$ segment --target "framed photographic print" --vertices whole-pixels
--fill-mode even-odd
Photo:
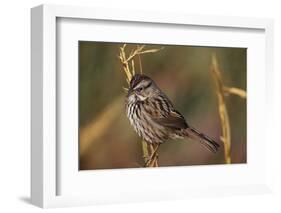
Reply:
[[[267,149],[270,140],[270,120],[273,116],[264,109],[271,109],[272,50],[273,44],[272,38],[273,22],[268,19],[204,16],[198,16],[182,14],[167,14],[133,11],[117,11],[75,7],[44,5],[32,9],[32,128],[31,197],[34,204],[43,207],[85,205],[101,203],[132,202],[147,200],[160,200],[204,196],[262,193],[270,191],[270,173]]]

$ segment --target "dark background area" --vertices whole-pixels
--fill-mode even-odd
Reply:
[[[130,125],[125,113],[125,92],[123,88],[127,86],[125,75],[118,57],[119,49],[123,44],[119,43],[112,43],[79,41],[79,129],[80,133],[79,144],[80,149],[79,158],[79,166],[81,170],[100,169],[141,167],[143,163],[141,144],[141,140]],[[246,90],[246,60],[247,50],[243,48],[219,48],[187,46],[153,45],[147,45],[145,49],[165,47],[158,52],[146,54],[141,56],[142,65],[144,74],[150,76],[167,95],[171,100],[178,111],[184,115],[188,123],[220,142],[221,129],[218,111],[217,97],[215,93],[215,83],[210,71],[211,59],[212,54],[216,54],[222,74],[224,84]],[[210,164],[220,164],[224,163],[223,145],[218,153],[214,154],[210,152],[197,142],[190,140],[174,140],[165,142],[159,149],[159,166],[197,165]],[[231,95],[225,98],[230,120],[232,149],[231,153],[232,163],[246,163],[246,100],[236,96]],[[139,72],[139,62],[135,61],[136,72]],[[135,47],[137,45],[131,44],[128,49]]]

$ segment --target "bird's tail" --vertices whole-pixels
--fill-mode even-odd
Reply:
[[[198,141],[208,149],[214,153],[216,153],[218,150],[220,146],[216,141],[204,134],[200,132],[194,128],[189,126],[185,130],[185,135],[188,137]]]

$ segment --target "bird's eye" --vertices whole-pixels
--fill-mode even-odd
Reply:
[[[139,90],[137,91],[142,91],[143,89],[143,87],[141,87],[137,89]]]

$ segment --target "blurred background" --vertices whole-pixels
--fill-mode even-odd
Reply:
[[[79,166],[80,170],[124,168],[131,168],[142,167],[144,163],[142,153],[141,140],[130,125],[125,112],[125,100],[126,92],[123,88],[128,87],[120,60],[118,59],[119,49],[123,43],[112,43],[79,41]],[[144,73],[152,78],[173,102],[176,109],[184,115],[188,123],[216,140],[220,141],[221,130],[215,84],[210,71],[211,57],[215,52],[219,65],[225,86],[240,88],[246,90],[247,75],[246,66],[247,49],[243,48],[223,48],[165,45],[147,45],[145,49],[165,47],[158,52],[141,55],[142,68]],[[222,143],[218,153],[214,154],[210,152],[199,143],[191,140],[173,140],[162,144],[159,149],[159,166],[176,166],[191,165],[224,164],[224,153]],[[246,100],[234,95],[226,96],[226,104],[229,115],[231,131],[231,153],[232,163],[246,163]],[[136,72],[140,71],[139,61],[135,61]],[[127,48],[134,48],[137,44],[129,44]]]

